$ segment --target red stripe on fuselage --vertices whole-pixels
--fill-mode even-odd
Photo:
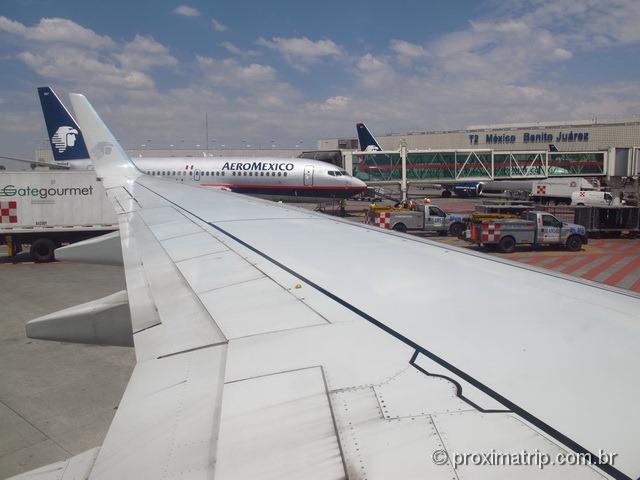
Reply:
[[[248,184],[202,184],[201,182],[200,186],[213,187],[238,188],[249,188],[272,189],[309,190],[347,190],[362,191],[366,190],[366,187],[342,186],[315,186],[283,185],[270,185]]]

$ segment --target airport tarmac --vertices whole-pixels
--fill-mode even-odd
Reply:
[[[24,325],[29,320],[54,311],[108,295],[124,288],[123,268],[65,263],[36,264],[29,262],[13,264],[0,263],[0,390],[0,479],[66,458],[101,444],[129,378],[134,364],[134,351],[128,348],[94,346],[26,339]]]
[[[29,261],[15,264],[0,262],[0,365],[0,457],[0,479],[69,457],[101,444],[126,385],[134,364],[134,351],[128,348],[94,346],[26,339],[24,325],[30,319],[67,307],[108,295],[124,288],[123,268],[65,263],[36,264]],[[593,239],[579,252],[567,252],[561,249],[523,250],[507,255],[492,253],[513,260],[640,292],[640,239]],[[447,211],[465,212],[473,209],[474,199],[445,199],[433,198],[432,202]],[[354,214],[349,219],[360,223],[363,218],[355,215],[368,207],[368,202],[349,202],[348,210]],[[476,248],[457,238],[429,236],[434,240],[465,248]]]

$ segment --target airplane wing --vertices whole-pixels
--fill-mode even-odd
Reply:
[[[640,395],[639,297],[621,291],[434,243],[232,193],[195,187],[142,175],[128,161],[126,155],[83,95],[72,95],[73,106],[96,166],[119,213],[122,245],[137,364],[102,448],[82,458],[90,479],[149,478],[229,479],[338,478],[365,479],[392,478],[605,478],[628,479],[640,476]],[[578,455],[594,454],[591,465],[575,465]],[[613,461],[595,463],[600,454],[614,455]]]

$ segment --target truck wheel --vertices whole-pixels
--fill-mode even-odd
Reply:
[[[577,235],[573,235],[568,238],[566,242],[566,246],[569,251],[578,251],[581,249],[582,245],[582,239]]]
[[[51,240],[47,238],[41,238],[36,240],[31,244],[30,253],[31,256],[35,261],[40,263],[54,261],[54,251],[56,247],[55,243]]]
[[[451,191],[444,189],[441,194],[441,197],[444,198],[450,198],[452,194]]]
[[[515,249],[516,244],[515,239],[511,236],[505,236],[500,240],[499,244],[499,248],[502,253],[511,253],[516,250]]]
[[[454,223],[450,226],[449,231],[450,236],[459,237],[465,229],[465,225],[461,223]]]
[[[402,223],[398,223],[393,226],[393,230],[400,232],[405,232],[407,231],[407,227]]]

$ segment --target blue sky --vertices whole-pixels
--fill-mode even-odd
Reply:
[[[155,0],[95,2],[35,0],[2,0],[0,12],[0,153],[29,157],[46,136],[34,88],[50,84],[64,99],[69,91],[85,93],[127,148],[147,143],[160,147],[203,144],[205,111],[209,115],[210,135],[217,146],[263,145],[294,146],[314,147],[317,138],[354,135],[354,122],[366,121],[375,132],[462,128],[470,124],[627,117],[640,114],[640,2],[636,0],[567,0],[411,1],[296,2],[288,0],[261,2],[223,1],[212,2]]]

